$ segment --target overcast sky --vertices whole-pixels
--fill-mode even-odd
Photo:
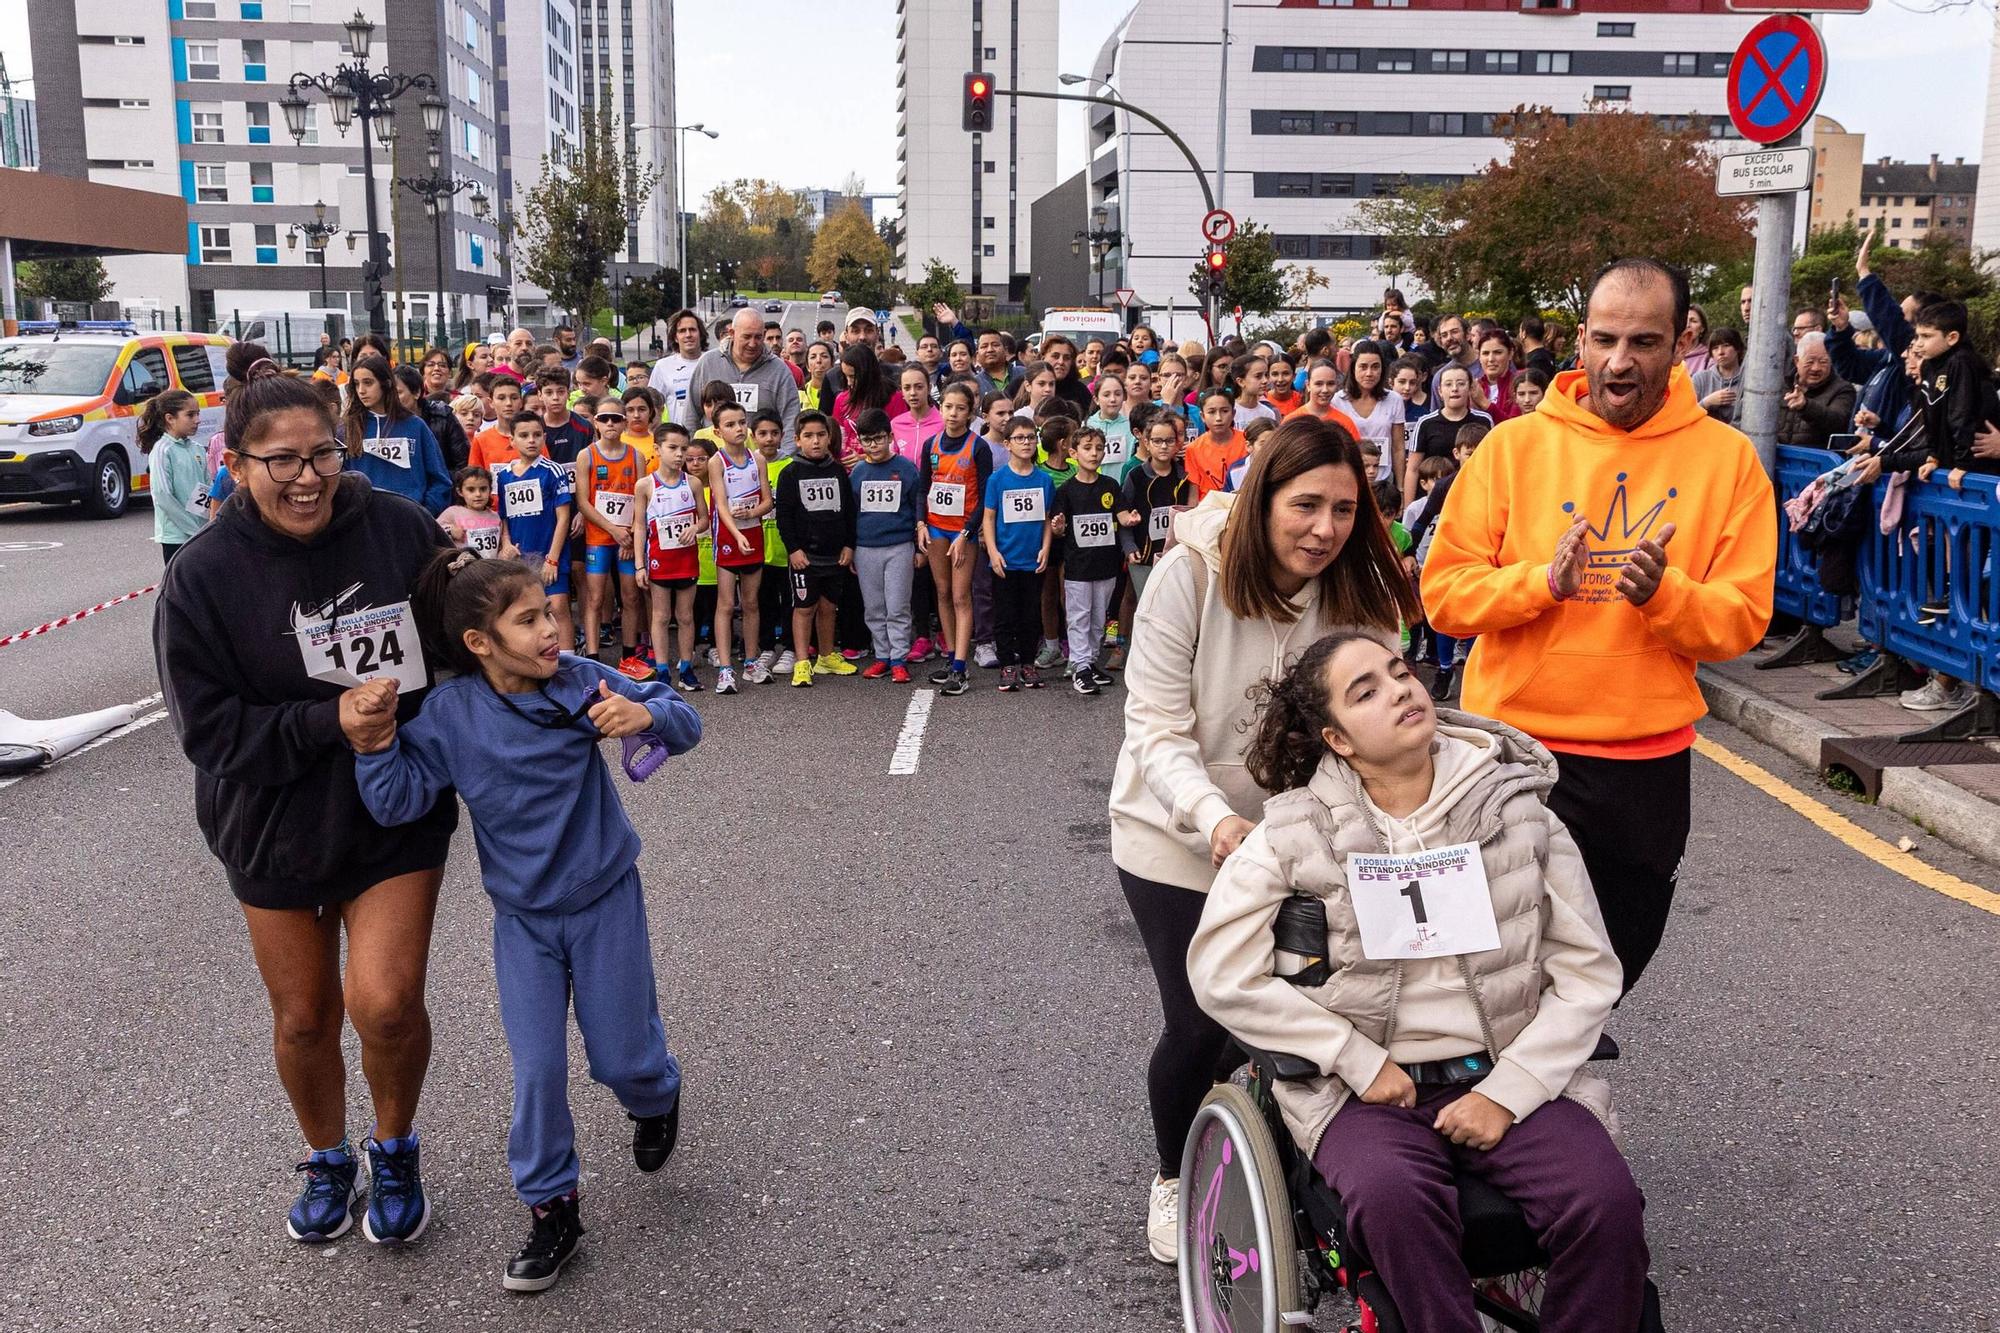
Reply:
[[[715,142],[689,135],[688,189],[697,198],[712,184],[742,176],[764,176],[796,188],[841,186],[849,174],[860,174],[872,191],[894,192],[896,163],[894,4],[889,0],[680,0],[677,10],[680,120],[704,122],[722,134]],[[1978,161],[1994,19],[1990,0],[1976,0],[1932,14],[1888,0],[1878,0],[1868,16],[1824,19],[1832,70],[1820,110],[1867,136],[1867,156],[1923,161],[1932,153]],[[1128,7],[1127,0],[1066,0],[1061,38],[1061,68],[1083,72]],[[0,51],[18,79],[31,65],[24,0],[0,0]],[[1082,163],[1082,108],[1064,108],[1059,148],[1063,177]]]

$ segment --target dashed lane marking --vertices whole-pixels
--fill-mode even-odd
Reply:
[[[167,710],[160,708],[143,713],[132,721],[90,741],[65,758],[71,758],[109,744],[130,735],[167,717]],[[22,774],[0,778],[0,790],[38,773],[48,771],[49,766]],[[163,695],[156,694],[133,702],[135,708],[146,709],[161,702]]]
[[[912,693],[888,769],[889,775],[912,775],[918,772],[924,736],[936,691],[921,687]]]
[[[1928,864],[1857,825],[1818,800],[1794,788],[1765,769],[1704,736],[1695,737],[1696,751],[1785,805],[1851,849],[1920,885],[2000,917],[2000,893],[1979,887]]]

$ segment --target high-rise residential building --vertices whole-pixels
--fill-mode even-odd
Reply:
[[[310,93],[304,139],[294,143],[279,104],[294,73],[327,73],[351,59],[345,22],[357,9],[376,24],[369,55],[370,68],[430,76],[448,103],[438,171],[474,181],[489,198],[498,198],[500,163],[491,6],[482,0],[392,6],[378,0],[169,0],[164,4],[92,5],[71,0],[29,0],[45,170],[133,188],[183,195],[191,210],[186,257],[138,256],[107,259],[116,298],[129,307],[151,304],[194,327],[211,328],[257,311],[320,305],[321,295],[359,324],[366,320],[360,266],[367,253],[361,124],[338,134],[323,96]],[[437,220],[396,179],[429,175],[418,92],[395,103],[396,136],[372,146],[378,227],[388,238],[390,265],[383,282],[390,326],[433,318],[441,279],[450,320],[489,320],[489,287],[500,282],[496,225],[473,215],[470,190],[455,197]],[[293,228],[316,219],[319,206],[355,243],[337,239],[325,249],[323,268]]]
[[[1058,0],[897,0],[899,202],[904,226],[898,273],[908,280],[919,280],[932,259],[949,264],[969,291],[1019,299],[1030,271],[1031,207],[1056,184],[1056,102],[996,96],[991,130],[974,134],[961,127],[965,74],[987,72],[1001,89],[1057,90],[1060,7]]]
[[[517,212],[540,179],[544,160],[573,153],[579,139],[580,115],[577,85],[579,31],[576,0],[503,0],[498,37],[501,175],[502,212]],[[503,275],[514,299],[513,320],[535,328],[555,322],[545,292],[518,276],[511,255],[502,250]]]
[[[622,263],[643,269],[659,266],[680,267],[679,242],[676,116],[672,0],[586,0],[576,6],[579,36],[577,84],[581,116],[595,115],[601,98],[609,95],[612,114],[624,138],[627,151],[660,173],[644,209],[631,218]]]
[[[0,99],[0,165],[18,169],[34,169],[40,164],[34,99],[10,95]]]
[[[1811,230],[1840,226],[1855,220],[1860,211],[1861,183],[1865,154],[1865,134],[1847,132],[1841,123],[1826,115],[1816,115],[1812,123],[1811,139],[1814,155],[1814,181],[1811,192],[1808,225]]]
[[[871,223],[877,223],[885,217],[893,216],[897,194],[876,192],[853,194],[843,189],[809,189],[803,192],[816,226],[824,222],[826,218],[842,210],[850,200],[858,202]]]
[[[1726,113],[1725,77],[1732,53],[1757,16],[1730,12],[1725,0],[1621,0],[1615,5],[1580,5],[1574,0],[1140,0],[1102,49],[1090,73],[1171,125],[1193,150],[1223,206],[1238,220],[1271,227],[1282,262],[1307,265],[1330,283],[1312,294],[1314,307],[1328,313],[1369,307],[1395,276],[1377,268],[1378,241],[1353,219],[1359,201],[1474,175],[1507,151],[1494,122],[1521,105],[1545,105],[1571,115],[1598,105],[1702,124],[1718,141],[1733,135]],[[1105,286],[1135,289],[1137,305],[1150,312],[1194,308],[1188,282],[1206,246],[1199,228],[1206,203],[1188,162],[1153,126],[1104,106],[1088,108],[1091,202],[1122,237],[1106,256]]]
[[[1970,235],[1976,252],[2000,250],[2000,171],[1988,172],[1976,191],[1976,209]],[[1983,160],[1988,164],[2000,163],[2000,15],[1996,15],[1982,140]]]

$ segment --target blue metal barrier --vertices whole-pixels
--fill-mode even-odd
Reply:
[[[1869,641],[1925,667],[2000,692],[2000,522],[2000,500],[1994,477],[1967,475],[1959,492],[1951,490],[1939,472],[1926,484],[1911,479],[1906,487],[1901,525],[1891,534],[1872,533],[1862,551],[1859,572],[1863,595],[1858,625]],[[1917,623],[1922,602],[1949,587],[1950,613],[1927,625]]]
[[[1774,597],[1775,608],[1808,624],[1824,628],[1837,625],[1851,612],[1840,596],[1823,590],[1818,579],[1818,554],[1802,547],[1781,508],[1778,525],[1779,540]],[[1833,451],[1780,445],[1774,485],[1780,504],[1801,494],[1814,479],[1842,463],[1844,456]]]

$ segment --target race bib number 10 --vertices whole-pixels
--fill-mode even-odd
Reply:
[[[1406,855],[1350,854],[1347,863],[1347,880],[1365,957],[1378,960],[1444,957],[1488,951],[1499,947],[1496,919],[1479,848],[1474,844],[1462,844]]]
[[[393,678],[403,694],[425,689],[430,679],[408,600],[390,606],[351,613],[333,621],[303,628],[295,633],[308,677],[351,688],[382,675]]]
[[[1164,541],[1169,534],[1174,510],[1168,507],[1160,506],[1150,510],[1148,516],[1148,529],[1149,539],[1153,541]]]

